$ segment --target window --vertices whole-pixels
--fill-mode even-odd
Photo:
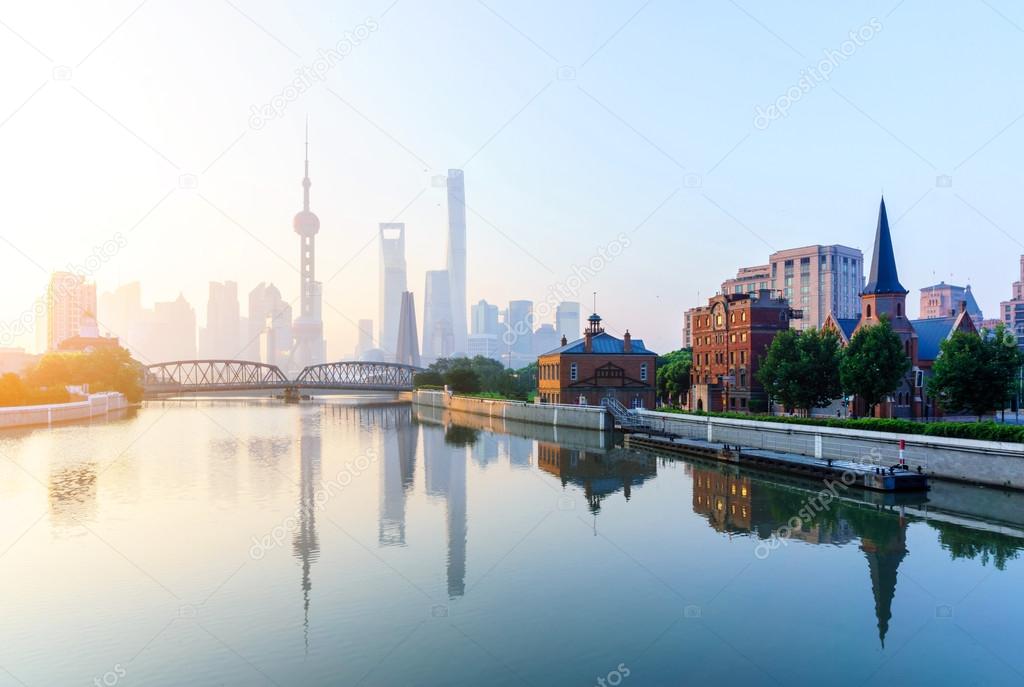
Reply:
[[[866,309],[866,317],[870,319],[872,316],[872,308],[871,304],[867,304]]]
[[[570,366],[570,381],[577,381],[578,377],[578,370],[577,363],[573,362]]]
[[[648,377],[648,368],[646,363],[642,363],[640,369],[640,377],[641,381],[647,381]]]
[[[902,315],[902,304],[898,303],[897,302],[896,309],[897,313],[897,317],[901,317]]]

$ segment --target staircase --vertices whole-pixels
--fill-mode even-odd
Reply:
[[[650,421],[637,413],[636,411],[628,409],[616,399],[611,397],[606,397],[601,400],[601,405],[607,409],[612,415],[616,423],[621,430],[628,432],[644,431],[650,429]]]

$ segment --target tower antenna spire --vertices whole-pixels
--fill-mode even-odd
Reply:
[[[308,149],[309,145],[308,134],[308,116],[307,114],[305,125],[305,150],[304,173],[303,185],[304,191],[304,210],[309,212],[310,206],[310,194],[309,192],[311,184],[309,177],[309,168]]]

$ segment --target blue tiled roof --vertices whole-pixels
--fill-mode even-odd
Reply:
[[[918,357],[922,360],[934,360],[939,356],[941,342],[950,335],[956,322],[956,317],[921,319],[912,321],[911,323],[918,336]]]
[[[592,338],[592,353],[601,354],[625,354],[623,340],[603,332]],[[581,338],[543,354],[546,355],[566,353],[583,354],[585,346],[585,338]],[[632,348],[631,354],[657,355],[652,351],[646,348],[642,339],[632,338],[631,343]]]
[[[838,324],[847,340],[851,338],[860,320],[859,318],[835,318],[836,323]]]
[[[867,282],[862,293],[868,294],[909,293],[899,282],[885,205],[883,197],[880,206],[871,266]]]

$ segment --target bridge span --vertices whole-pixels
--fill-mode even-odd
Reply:
[[[160,363],[144,366],[143,387],[145,396],[198,393],[276,390],[293,394],[304,389],[343,391],[398,392],[413,390],[413,375],[422,368],[393,363],[346,361],[327,363],[305,367],[293,381],[278,366],[259,362],[236,360],[186,360]]]

